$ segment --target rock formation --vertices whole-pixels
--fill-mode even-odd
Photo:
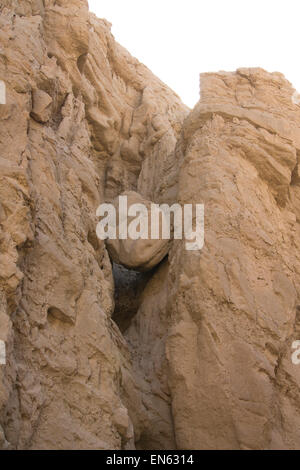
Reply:
[[[260,69],[241,69],[234,73],[203,74],[201,81],[201,100],[191,113],[162,82],[113,40],[109,23],[89,13],[86,0],[3,0],[0,7],[0,78],[6,85],[6,104],[0,104],[0,340],[6,344],[6,364],[0,366],[0,449],[300,449],[300,367],[291,363],[292,342],[300,339],[299,297],[300,293],[300,168],[300,105],[294,100],[295,91],[280,73],[270,74]],[[205,203],[205,246],[201,252],[188,252],[180,239],[159,247],[159,257],[135,243],[125,249],[125,257],[109,250],[115,261],[133,269],[152,269],[142,275],[112,264],[106,245],[96,236],[96,210],[101,202],[110,202],[124,192],[154,203]]]
[[[115,209],[116,217],[113,226],[116,226],[116,238],[108,238],[106,244],[109,255],[114,262],[127,268],[139,271],[148,271],[154,268],[165,258],[169,251],[170,244],[170,240],[162,237],[162,223],[169,223],[165,214],[157,209],[153,216],[157,218],[158,239],[151,238],[151,212],[152,202],[144,199],[137,193],[130,191],[119,196],[126,198],[126,202],[127,208],[142,205],[145,210],[139,214],[138,219],[134,216],[128,216],[128,210],[121,214],[119,208],[119,198],[116,198],[113,205]],[[124,233],[130,233],[130,223],[135,221],[134,228],[141,238],[137,239],[128,237],[124,239],[120,239],[120,218],[123,226]],[[141,233],[144,227],[146,228],[145,233]]]

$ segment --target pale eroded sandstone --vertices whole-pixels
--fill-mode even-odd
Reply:
[[[125,223],[124,232],[130,234],[130,224],[135,220],[134,232],[142,238],[134,239],[129,236],[124,239],[120,239],[119,235],[120,231],[120,220],[119,197],[114,202],[114,206],[116,210],[116,234],[116,239],[112,239],[108,238],[106,244],[108,251],[113,261],[130,269],[134,269],[138,271],[149,271],[159,264],[166,256],[169,250],[170,244],[170,239],[162,238],[162,223],[168,223],[167,218],[162,211],[156,211],[152,210],[153,218],[157,215],[157,228],[159,239],[152,238],[151,221],[151,216],[152,202],[146,200],[136,192],[130,191],[121,194],[121,197],[126,197],[126,203],[128,209],[138,205],[143,207],[143,211],[137,212],[138,216],[127,216],[128,210],[121,215],[121,226],[125,215]],[[142,232],[144,227],[146,229],[144,235]]]
[[[300,368],[291,363],[291,344],[300,337],[299,303],[300,267],[299,192],[300,110],[293,88],[280,73],[270,74],[260,69],[241,69],[234,73],[203,74],[200,101],[191,114],[178,97],[114,40],[108,22],[89,14],[86,0],[2,0],[0,8],[0,79],[6,83],[6,104],[0,104],[0,340],[5,342],[7,363],[0,366],[0,447],[4,449],[294,449],[300,448]],[[110,202],[124,192],[149,203],[205,203],[205,246],[201,252],[186,252],[184,241],[160,244],[158,250],[149,245],[146,251],[142,240],[109,250],[113,260],[135,269],[154,269],[145,275],[114,268],[104,242],[96,237],[96,210],[101,202]]]

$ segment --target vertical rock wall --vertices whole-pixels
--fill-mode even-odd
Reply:
[[[201,100],[184,124],[183,135],[178,145],[178,152],[185,156],[180,173],[180,186],[178,198],[181,203],[200,202],[205,204],[205,248],[197,255],[186,251],[181,243],[174,244],[171,257],[169,307],[173,320],[166,346],[169,365],[169,384],[172,394],[172,405],[177,444],[180,448],[207,449],[240,449],[299,448],[300,369],[291,362],[292,342],[299,337],[299,248],[300,238],[297,196],[299,191],[298,173],[300,110],[292,101],[294,90],[281,74],[269,74],[259,69],[240,70],[236,73],[204,74],[201,80]]]
[[[114,287],[111,264],[104,245],[96,236],[96,209],[100,203],[114,196],[124,189],[137,189],[140,174],[147,175],[148,159],[154,159],[164,147],[169,151],[152,171],[147,188],[148,193],[158,198],[163,191],[173,192],[169,169],[173,164],[171,157],[186,109],[172,92],[113,40],[108,22],[89,15],[86,1],[47,1],[2,2],[0,18],[0,79],[6,83],[7,104],[0,106],[0,338],[6,345],[7,365],[0,367],[0,416],[2,446],[21,449],[118,448],[134,448],[134,431],[127,409],[122,399],[122,376],[131,374],[131,360],[127,344],[111,318],[114,308]]]

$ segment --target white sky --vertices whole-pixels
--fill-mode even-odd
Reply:
[[[105,18],[113,24],[112,31],[117,41],[155,73],[163,81],[175,91],[188,106],[193,107],[199,99],[199,73],[223,70],[233,71],[240,67],[262,67],[271,72],[276,71],[284,73],[286,77],[300,92],[300,0],[141,0],[89,0],[90,9],[101,18]]]

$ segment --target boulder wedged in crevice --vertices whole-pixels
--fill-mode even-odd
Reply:
[[[142,272],[152,271],[167,255],[170,249],[171,227],[169,229],[169,238],[162,236],[162,226],[168,228],[171,224],[164,212],[158,210],[156,206],[152,202],[144,199],[141,195],[132,191],[123,193],[114,200],[114,205],[116,216],[113,226],[116,230],[114,237],[106,239],[106,246],[109,253],[114,262],[127,268]],[[126,212],[120,210],[120,199],[125,199],[126,203]],[[128,215],[135,206],[135,215]],[[134,224],[133,233],[131,233],[131,224]],[[152,228],[157,232],[157,237],[152,232]],[[126,233],[121,235],[121,230]],[[154,205],[157,209],[153,209]]]
[[[114,40],[108,22],[89,14],[86,0],[3,0],[0,9],[0,80],[6,84],[6,104],[0,104],[0,337],[7,361],[0,365],[0,449],[297,449],[300,445],[300,391],[299,366],[291,362],[292,345],[299,340],[300,256],[300,171],[300,109],[293,87],[278,73],[270,74],[260,69],[241,69],[234,73],[207,74],[202,77],[201,100],[191,114],[176,95]],[[117,267],[113,269],[104,241],[96,239],[97,207],[130,190],[138,193],[143,200],[169,204],[205,204],[205,244],[202,252],[188,252],[182,240],[176,240],[154,260],[144,248],[127,249],[124,264],[134,269],[150,269],[145,275]]]

